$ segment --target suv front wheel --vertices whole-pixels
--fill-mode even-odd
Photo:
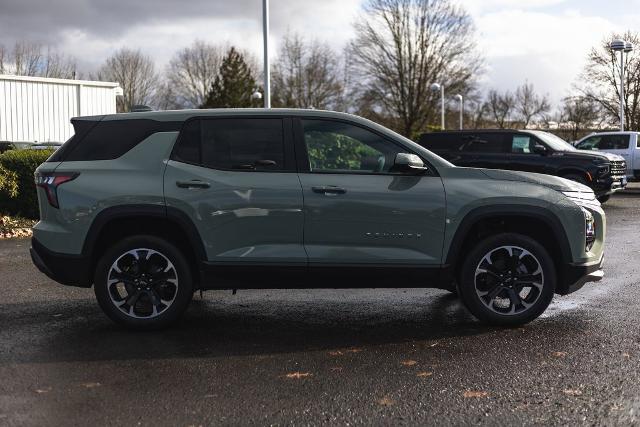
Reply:
[[[502,233],[485,239],[476,245],[467,256],[463,265],[458,286],[461,299],[472,314],[482,321],[501,326],[516,326],[532,321],[545,311],[553,297],[556,285],[556,273],[553,262],[547,250],[535,240],[527,236],[513,233]]]
[[[94,290],[99,304],[108,317],[117,323],[134,329],[158,329],[168,326],[180,317],[190,303],[193,293],[191,271],[185,258],[175,246],[164,240],[153,236],[133,236],[118,243],[108,249],[98,262],[94,282]]]

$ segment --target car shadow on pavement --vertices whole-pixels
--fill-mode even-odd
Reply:
[[[101,312],[93,300],[84,300],[29,303],[29,308],[14,304],[0,305],[0,324],[6,325],[0,331],[0,343],[11,348],[0,348],[0,363],[36,363],[111,360],[193,358],[200,357],[209,358],[340,349],[365,346],[427,341],[500,332],[499,328],[485,327],[470,316],[455,296],[434,291],[429,295],[412,289],[408,294],[397,294],[387,291],[380,296],[371,291],[367,294],[342,294],[330,291],[332,297],[326,298],[318,291],[306,297],[289,298],[285,291],[277,291],[262,298],[237,299],[227,298],[200,300],[196,298],[183,318],[173,327],[163,331],[141,332],[129,331],[110,322]]]

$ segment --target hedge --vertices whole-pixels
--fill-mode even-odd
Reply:
[[[0,155],[0,214],[27,217],[25,218],[37,219],[39,215],[36,189],[34,181],[34,173],[36,168],[42,163],[52,154],[52,150],[10,150]]]

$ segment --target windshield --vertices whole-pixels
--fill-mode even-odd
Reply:
[[[551,133],[540,131],[529,131],[536,136],[549,146],[556,151],[576,151],[576,148],[561,138]]]

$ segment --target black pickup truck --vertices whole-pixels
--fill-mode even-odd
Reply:
[[[601,202],[606,202],[612,193],[627,186],[625,159],[620,156],[607,153],[579,151],[562,139],[548,132],[527,130],[466,130],[455,131],[423,133],[417,143],[458,166],[514,170],[540,173],[558,176],[576,181],[591,187]]]

